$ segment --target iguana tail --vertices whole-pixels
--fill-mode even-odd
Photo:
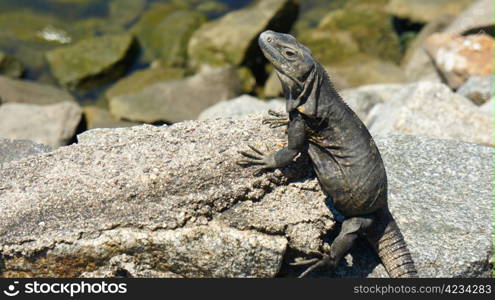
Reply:
[[[413,260],[397,224],[388,209],[388,206],[379,211],[376,219],[377,229],[368,238],[370,242],[375,248],[390,277],[394,278],[417,277],[417,272]]]

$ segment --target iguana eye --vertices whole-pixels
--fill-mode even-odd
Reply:
[[[284,52],[285,56],[290,58],[295,56],[295,52],[294,52],[291,50],[285,50]]]

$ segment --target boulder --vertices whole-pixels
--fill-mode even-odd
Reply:
[[[464,97],[453,92],[444,84],[424,81],[406,85],[388,101],[377,105],[371,110],[368,116],[369,127],[372,135],[382,135],[393,132],[444,139],[451,139],[489,145],[493,144],[492,137],[492,121],[490,117],[480,112],[477,106]]]
[[[257,277],[290,276],[300,269],[287,265],[295,256],[307,255],[322,248],[327,235],[334,235],[337,229],[333,216],[304,155],[289,167],[253,176],[254,168],[241,168],[234,163],[240,158],[238,151],[247,149],[247,143],[274,151],[287,139],[283,128],[273,129],[261,124],[261,115],[252,115],[243,119],[223,119],[183,122],[168,126],[156,127],[147,125],[116,129],[94,129],[79,135],[79,143],[44,154],[9,163],[0,170],[0,276],[5,277],[53,277],[100,276],[113,277],[123,273],[150,277]],[[375,139],[386,164],[389,180],[389,203],[414,257],[421,277],[486,277],[490,275],[491,235],[491,148],[456,141],[436,140],[411,136],[389,136]],[[383,270],[369,246],[362,244],[351,252],[352,267],[345,259],[339,266],[336,276],[383,276]],[[281,267],[289,271],[281,274]]]
[[[399,135],[377,140],[377,144],[384,159],[389,182],[389,197],[390,209],[398,222],[413,257],[420,277],[491,277],[493,265],[492,258],[491,218],[492,212],[492,169],[491,165],[493,148],[458,141],[432,140],[425,138]],[[388,277],[384,269],[380,264],[369,276],[375,277]],[[353,262],[358,265],[362,265],[357,257],[353,257]]]
[[[201,112],[208,107],[220,101],[230,99],[236,96],[240,93],[240,84],[235,71],[233,68],[228,68],[210,69],[208,68],[194,75],[183,79],[169,81],[159,82],[144,88],[140,91],[135,93],[118,96],[110,99],[109,102],[110,112],[116,117],[133,121],[152,122],[162,121],[169,122],[178,122],[184,120],[196,119]]]
[[[300,32],[298,36],[300,42],[310,48],[315,58],[321,63],[325,65],[334,65],[343,61],[351,61],[357,58],[370,56],[376,59],[398,63],[401,57],[399,39],[397,35],[394,31],[393,25],[388,15],[380,8],[368,3],[364,3],[359,5],[353,5],[349,4],[340,9],[329,11],[315,29],[306,31]]]
[[[206,16],[198,12],[183,10],[178,10],[165,17],[153,30],[151,34],[150,47],[153,57],[159,60],[160,64],[165,67],[185,67],[187,60],[187,49],[189,40],[192,35],[206,20]]]
[[[468,98],[476,104],[481,105],[486,102],[490,100],[493,96],[493,85],[495,81],[495,75],[490,75],[488,76],[473,76],[469,77],[465,83],[457,90],[457,94],[458,93]]]
[[[322,18],[317,27],[298,31],[297,36],[300,42],[310,48],[315,59],[328,68],[331,76],[339,88],[348,88],[367,84],[382,83],[395,83],[404,81],[405,77],[398,65],[401,57],[400,42],[389,16],[378,3],[369,1],[357,3],[344,3],[343,7],[331,10]]]
[[[340,89],[347,88],[356,87],[364,85],[406,82],[406,78],[404,72],[397,64],[369,57],[362,59],[357,59],[346,63],[326,66],[325,68],[335,86]]]
[[[495,40],[487,34],[478,34],[463,36],[445,33],[436,33],[427,38],[425,42],[425,48],[444,77],[451,88],[456,89],[460,87],[470,76],[487,76],[493,73],[493,65],[487,62],[492,60]]]
[[[413,50],[407,50],[402,63],[404,70],[409,81],[416,81],[425,80],[439,82],[445,81],[424,49],[423,44],[427,37],[436,32],[443,32],[455,34],[480,33],[484,32],[493,34],[493,18],[492,14],[493,8],[493,4],[491,0],[478,0],[473,2],[464,12],[454,18],[447,16],[441,17],[429,23],[424,27],[411,47],[417,49]]]
[[[16,160],[33,155],[44,153],[52,151],[51,147],[46,145],[35,143],[31,141],[27,140],[9,139],[0,137],[0,168],[5,163]]]
[[[409,44],[401,61],[401,66],[408,81],[412,82],[417,81],[429,81],[442,82],[443,80],[439,71],[435,67],[431,59],[423,47],[425,40],[434,33],[443,31],[453,20],[455,16],[448,15],[444,15],[425,25],[417,35],[415,39]]]
[[[1,51],[0,52],[0,75],[3,75],[11,77],[20,77],[24,71],[24,69],[20,61],[18,60],[14,57],[6,54]]]
[[[366,85],[355,88],[345,89],[339,92],[344,101],[357,115],[366,125],[369,125],[369,121],[368,115],[369,113],[375,105],[389,101],[395,97],[405,86],[401,84],[373,84],[371,85]]]
[[[48,145],[55,148],[67,144],[74,136],[78,125],[81,119],[82,110],[76,102],[60,102],[55,104],[45,105],[41,105],[22,103],[7,103],[0,105],[0,137],[15,139],[27,139],[39,143]]]
[[[144,63],[148,63],[154,59],[153,41],[153,35],[157,26],[163,21],[173,12],[177,10],[177,7],[168,3],[155,3],[140,17],[137,23],[132,26],[130,31],[136,37],[143,52],[141,59]]]
[[[108,4],[109,16],[109,22],[117,23],[122,26],[127,26],[136,20],[142,13],[146,6],[146,0],[113,0]]]
[[[390,0],[385,9],[391,14],[397,17],[409,20],[416,23],[427,23],[432,21],[445,14],[457,15],[463,12],[473,1],[471,0],[398,0]]]
[[[128,76],[125,77],[119,80],[110,87],[105,93],[106,99],[111,99],[118,96],[136,93],[148,86],[158,82],[182,78],[186,73],[185,69],[179,68],[166,68],[158,67],[156,68],[151,68],[134,72]]]
[[[108,35],[85,39],[71,45],[57,48],[48,52],[46,56],[53,74],[58,81],[60,85],[70,89],[85,89],[107,83],[120,77],[126,70],[134,54],[134,39],[131,35],[125,34],[118,35]]]
[[[188,52],[190,60],[190,65],[196,67],[202,64],[206,64],[218,66],[227,64],[238,65],[245,62],[255,63],[262,54],[257,44],[258,35],[263,31],[269,29],[280,32],[288,32],[297,16],[298,6],[297,1],[293,0],[268,0],[264,1],[259,1],[249,7],[234,11],[227,14],[217,20],[205,23],[193,34],[189,42],[188,48]]]
[[[60,89],[47,85],[40,84],[32,81],[11,79],[11,78],[0,76],[0,97],[3,103],[11,102],[36,104],[43,105],[66,101],[71,102],[75,102],[74,97],[69,93]]]
[[[206,109],[198,116],[198,120],[201,120],[217,118],[237,118],[258,112],[269,111],[267,110],[284,111],[285,109],[285,101],[273,99],[274,100],[264,101],[248,95],[242,95],[237,98],[220,102]]]

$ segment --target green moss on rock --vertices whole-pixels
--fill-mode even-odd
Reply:
[[[19,77],[23,74],[24,69],[22,65],[19,60],[18,60],[14,57],[6,54],[0,51],[0,75],[5,75],[9,77]]]
[[[140,91],[147,86],[151,85],[157,82],[168,80],[178,79],[184,77],[186,73],[185,69],[177,68],[153,68],[135,72],[129,76],[123,78],[110,87],[105,94],[106,99],[111,99],[115,97],[128,94],[132,94]]]
[[[229,65],[239,65],[250,58],[261,55],[256,44],[257,36],[263,31],[267,29],[272,29],[276,31],[289,31],[297,15],[298,1],[292,0],[272,0],[268,1],[258,1],[249,7],[231,12],[219,19],[204,24],[193,35],[189,43],[188,51],[192,66],[197,67],[202,64],[207,64],[215,66]]]
[[[123,34],[119,35],[111,35],[92,38],[82,40],[72,45],[57,48],[48,52],[46,56],[54,77],[58,80],[59,84],[70,89],[84,89],[89,88],[103,84],[119,78],[125,71],[133,53],[134,38],[128,34]]]
[[[171,67],[178,67],[185,66],[187,59],[187,46],[190,38],[194,31],[200,27],[206,20],[206,16],[200,13],[186,10],[180,10],[172,13],[165,18],[156,26],[151,34],[151,38],[149,46],[154,58],[159,59],[162,66]]]
[[[152,6],[148,11],[144,13],[136,24],[132,26],[131,31],[136,37],[143,52],[143,56],[142,58],[143,62],[150,62],[153,58],[153,51],[151,50],[153,47],[153,34],[156,27],[169,15],[178,9],[174,6],[169,4],[164,4],[160,3]]]
[[[341,63],[346,60],[351,59],[360,54],[377,58],[383,60],[398,63],[401,57],[400,44],[399,39],[392,27],[390,16],[386,13],[379,9],[373,9],[373,6],[365,5],[361,6],[347,6],[344,8],[332,11],[323,18],[317,28],[306,32],[300,33],[300,38],[302,42],[311,48],[316,58],[326,64],[330,64]]]

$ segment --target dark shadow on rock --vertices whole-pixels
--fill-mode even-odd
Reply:
[[[84,113],[82,113],[80,122],[76,128],[74,135],[68,142],[67,145],[76,144],[78,143],[77,136],[77,135],[82,133],[88,129],[87,126],[87,121],[86,117]]]

